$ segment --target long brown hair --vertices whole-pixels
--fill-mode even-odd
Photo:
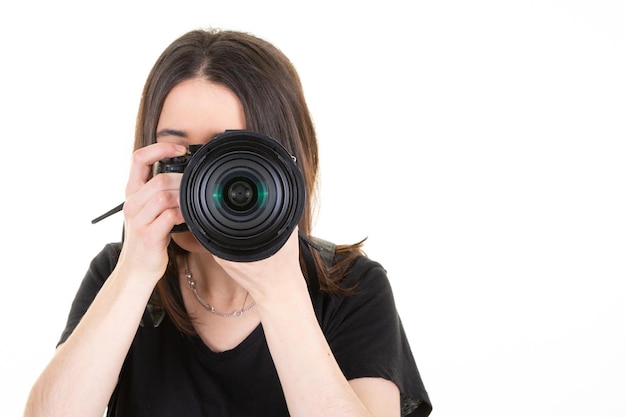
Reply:
[[[299,77],[293,65],[281,51],[267,41],[243,32],[212,30],[194,30],[179,37],[164,50],[152,69],[145,84],[138,113],[134,149],[140,148],[156,142],[156,128],[165,98],[174,86],[187,79],[199,77],[225,86],[234,92],[242,104],[246,122],[246,129],[267,135],[279,141],[295,158],[304,178],[308,199],[299,227],[299,232],[310,238],[316,195],[317,176],[319,166],[317,141],[314,126],[309,113]],[[185,333],[194,334],[193,327],[184,308],[177,279],[175,257],[181,250],[172,242],[170,246],[170,267],[157,286],[158,299],[176,325]],[[340,286],[340,282],[355,257],[360,254],[360,244],[337,246],[336,257],[342,261],[328,266],[316,251],[312,251],[321,290],[331,293],[346,295],[350,292]],[[301,266],[306,270],[301,254]]]

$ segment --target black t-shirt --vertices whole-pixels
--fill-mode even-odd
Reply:
[[[109,403],[107,415],[116,417],[201,416],[289,416],[281,386],[265,338],[262,325],[258,326],[245,340],[232,350],[218,353],[212,351],[198,338],[181,334],[167,316],[159,314],[154,322],[139,327],[121,371],[118,383]],[[421,379],[395,306],[393,295],[385,270],[378,264],[363,256],[357,260],[352,271],[343,282],[346,287],[358,282],[356,295],[347,298],[329,295],[320,291],[314,286],[310,286],[311,299],[319,323],[342,371],[348,380],[361,377],[381,377],[392,381],[400,388],[403,416],[427,416],[431,410],[430,401]],[[120,251],[121,244],[109,244],[94,258],[72,305],[67,324],[59,343],[64,342],[76,326],[116,264]]]

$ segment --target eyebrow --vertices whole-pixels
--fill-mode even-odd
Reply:
[[[156,134],[156,138],[167,136],[174,136],[182,138],[188,138],[188,136],[186,132],[180,130],[172,129],[166,129],[168,128],[160,130]]]

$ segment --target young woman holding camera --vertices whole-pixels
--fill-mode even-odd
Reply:
[[[311,237],[312,202],[318,166],[317,141],[298,76],[289,61],[275,46],[241,31],[192,31],[177,39],[163,53],[148,76],[139,110],[134,151],[126,192],[123,242],[106,245],[91,263],[72,306],[57,352],[33,387],[24,416],[103,416],[166,416],[428,416],[431,407],[394,304],[393,295],[384,269],[361,252],[360,245],[335,245]],[[191,232],[171,233],[174,226],[185,222],[180,207],[181,173],[152,173],[155,162],[185,155],[190,144],[205,144],[226,130],[242,129],[273,137],[294,157],[305,184],[307,199],[300,221],[290,231],[285,243],[272,255],[252,262],[227,261],[210,253]]]

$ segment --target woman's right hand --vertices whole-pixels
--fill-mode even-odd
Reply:
[[[125,239],[118,263],[100,289],[71,335],[57,350],[55,355],[33,387],[26,407],[25,416],[102,416],[119,378],[120,372],[154,286],[164,273],[168,261],[167,246],[173,225],[184,222],[179,209],[179,188],[182,174],[160,174],[151,178],[152,165],[161,159],[183,155],[186,151],[185,147],[171,143],[158,143],[137,150],[132,159],[124,206],[125,228]]]
[[[152,176],[153,164],[161,159],[184,155],[187,151],[184,146],[171,143],[156,143],[134,151],[126,190],[126,197],[123,210],[124,214],[124,242],[120,258],[120,264],[132,271],[134,276],[141,276],[154,279],[154,284],[164,274],[168,261],[167,248],[173,226],[184,222],[179,206],[179,190],[182,174],[170,173]]]

